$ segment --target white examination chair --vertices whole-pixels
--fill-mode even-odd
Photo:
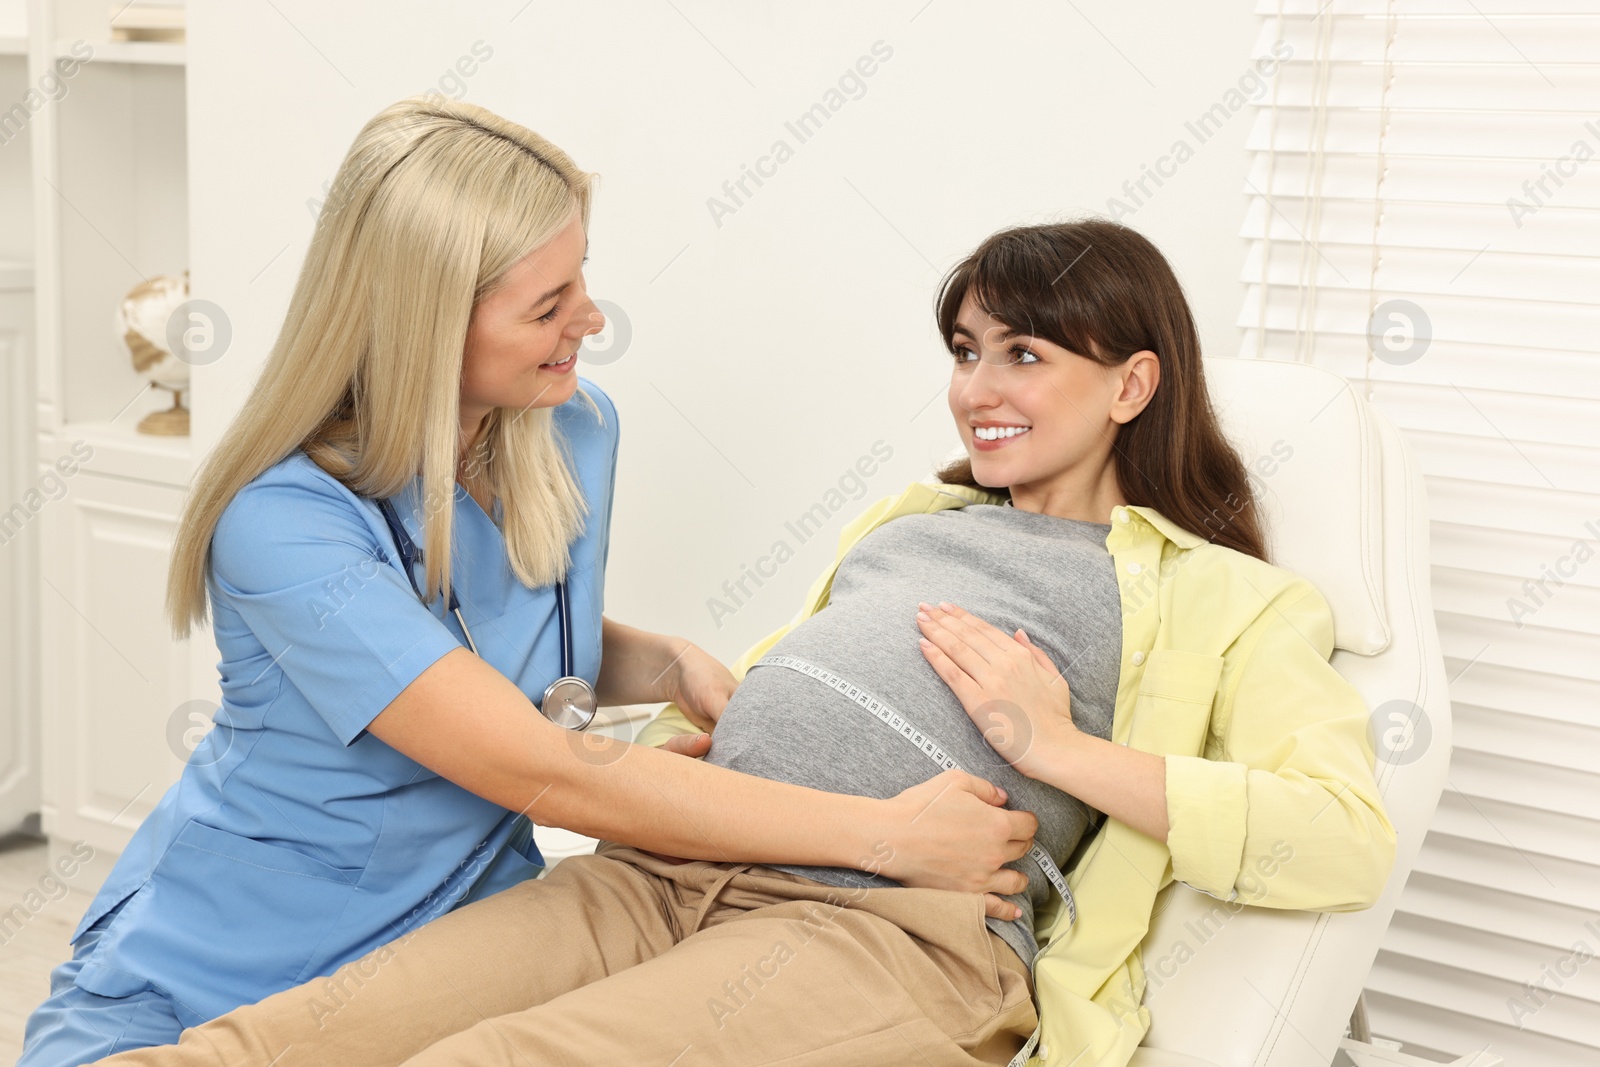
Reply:
[[[1142,945],[1152,1026],[1131,1067],[1387,1067],[1435,1065],[1368,1041],[1359,996],[1442,792],[1450,757],[1451,720],[1445,672],[1431,606],[1428,559],[1428,519],[1423,479],[1396,429],[1340,377],[1305,364],[1210,358],[1205,363],[1211,395],[1225,431],[1250,470],[1263,510],[1272,561],[1313,581],[1332,606],[1337,647],[1332,664],[1361,691],[1374,715],[1378,783],[1398,837],[1396,860],[1385,892],[1374,908],[1345,914],[1290,912],[1246,906],[1219,923],[1219,900],[1175,882],[1156,899],[1157,914]],[[1482,1052],[1457,1061],[1456,1067],[1499,1067],[1499,1057]],[[1162,971],[1181,940],[1194,950],[1185,962]],[[570,851],[588,851],[594,844],[577,838]],[[655,705],[622,713],[630,719]],[[1194,930],[1208,932],[1201,945]]]
[[[1378,782],[1399,842],[1394,868],[1382,898],[1369,910],[1341,913],[1285,912],[1247,906],[1221,924],[1199,925],[1219,902],[1176,881],[1156,900],[1157,915],[1141,949],[1147,972],[1183,940],[1196,951],[1167,977],[1153,973],[1145,997],[1153,1024],[1131,1067],[1307,1067],[1433,1064],[1366,1041],[1366,1019],[1358,999],[1442,791],[1450,761],[1451,711],[1429,590],[1428,517],[1423,480],[1396,428],[1340,377],[1308,365],[1260,360],[1210,359],[1205,361],[1210,394],[1225,431],[1252,472],[1264,509],[1271,561],[1310,579],[1332,606],[1337,647],[1331,663],[1362,693],[1373,712]],[[1459,1067],[1498,1067],[1499,1057],[1481,1053],[1458,1060]],[[1200,946],[1190,924],[1215,932]]]

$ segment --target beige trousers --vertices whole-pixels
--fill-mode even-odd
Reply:
[[[1007,1063],[1036,1025],[1029,970],[1006,943],[986,927],[981,896],[928,888],[844,889],[756,865],[674,860],[605,841],[594,855],[566,859],[548,874],[449,913],[335,972],[184,1032],[180,1044],[127,1052],[100,1062],[118,1065],[414,1065],[588,1065],[841,1067],[884,1064],[954,1067]]]

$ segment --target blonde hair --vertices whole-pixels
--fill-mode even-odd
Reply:
[[[213,534],[226,507],[243,487],[298,448],[353,492],[366,497],[392,497],[421,473],[426,594],[430,600],[449,588],[454,494],[460,446],[459,399],[465,343],[472,307],[501,284],[507,271],[578,217],[587,229],[593,177],[541,136],[476,105],[417,95],[376,114],[356,136],[330,187],[278,338],[248,400],[204,465],[184,506],[168,578],[166,608],[177,638],[207,618],[206,578]],[[530,588],[549,584],[564,576],[587,510],[546,408],[491,410],[472,449],[478,484],[501,500],[503,532],[512,571]]]

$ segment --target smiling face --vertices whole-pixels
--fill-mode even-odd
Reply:
[[[1144,410],[1159,379],[1159,363],[1152,352],[1138,352],[1120,364],[1107,366],[1039,337],[1017,332],[982,309],[969,292],[963,299],[952,330],[953,366],[947,401],[971,461],[974,480],[985,487],[1010,489],[1015,507],[1095,522],[1106,522],[1111,508],[1125,501],[1116,477],[1111,448],[1119,427]]]
[[[586,260],[587,236],[577,215],[554,238],[516,263],[507,273],[501,285],[474,305],[468,329],[462,370],[460,410],[464,441],[473,440],[484,416],[494,407],[523,408],[550,407],[564,403],[576,391],[576,354],[585,335],[602,331],[606,321],[587,294],[582,268]]]

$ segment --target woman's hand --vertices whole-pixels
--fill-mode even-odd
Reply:
[[[1006,921],[1020,916],[1019,908],[999,896],[1023,892],[1029,883],[1026,874],[1002,866],[1027,854],[1038,825],[1032,812],[1005,810],[1006,794],[999,787],[959,769],[951,769],[884,802],[890,811],[882,839],[873,846],[873,856],[863,857],[859,867],[911,886],[985,893],[986,914]]]
[[[658,747],[664,750],[693,758],[701,758],[707,754],[711,746],[711,736],[705,732],[696,734],[678,735],[670,737]]]
[[[712,730],[738,684],[727,667],[697,646],[691,644],[675,659],[669,674],[668,687],[669,697],[695,726],[707,731]]]
[[[950,687],[992,748],[1019,772],[1033,778],[1041,778],[1050,755],[1071,746],[1078,732],[1072,721],[1070,687],[1046,654],[1029,640],[1020,628],[1011,636],[953,604],[922,605],[916,620],[923,635],[920,649],[939,677]]]

